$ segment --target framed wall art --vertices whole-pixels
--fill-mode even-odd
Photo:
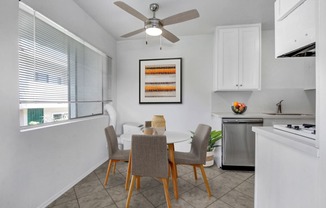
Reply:
[[[169,58],[165,59],[144,59],[139,61],[139,104],[152,104],[175,103],[182,103],[182,82],[181,84],[182,76],[182,58]]]

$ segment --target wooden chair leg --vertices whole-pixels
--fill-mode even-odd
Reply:
[[[130,201],[132,194],[134,186],[135,181],[137,177],[138,176],[134,176],[133,174],[131,181],[128,193],[127,201],[126,202],[126,208],[129,208]]]
[[[131,164],[132,159],[131,154],[131,150],[130,152],[129,159],[127,171],[126,180],[125,184],[125,188],[127,191],[129,187],[129,183],[131,171],[131,167],[132,163]]]
[[[140,177],[137,177],[136,184],[136,189],[139,190],[140,188]]]
[[[163,185],[164,189],[165,196],[167,204],[167,207],[170,208],[171,208],[171,204],[168,188],[168,179],[164,178],[162,178]]]
[[[110,171],[112,164],[112,160],[109,160],[109,162],[108,166],[105,180],[104,185],[104,187],[106,187],[108,182],[109,174],[110,176]]]
[[[113,172],[115,175],[116,165],[117,161],[114,161],[114,167]]]
[[[207,191],[209,198],[211,196],[211,192],[208,181],[206,175],[203,165],[200,165],[200,169],[202,174],[203,180],[204,180]]]
[[[197,180],[197,176],[196,167],[197,166],[193,165],[194,176],[195,180]]]

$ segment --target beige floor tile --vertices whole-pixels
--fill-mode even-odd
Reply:
[[[162,186],[162,183],[155,179],[156,178],[148,177],[141,177],[140,182],[140,187],[139,191],[142,192],[143,192],[149,189],[153,188],[157,186]],[[136,185],[135,186],[136,188]]]
[[[154,204],[153,206],[142,194],[136,194],[138,195],[134,195],[131,197],[130,204],[129,208],[154,208]],[[116,203],[119,208],[124,208],[126,204],[126,200],[123,200]]]
[[[231,206],[235,208],[254,208],[254,199],[250,197],[249,196],[235,190],[233,190],[223,196],[220,200]]]
[[[185,165],[178,165],[178,180],[179,200],[174,200],[173,188],[171,178],[169,184],[169,190],[172,207],[179,208],[253,208],[254,204],[254,171],[235,171],[223,170],[215,166],[205,168],[212,194],[212,197],[208,197],[205,185],[203,181],[200,169],[197,168],[198,180],[194,179],[193,167]],[[86,177],[70,190],[48,206],[48,208],[85,208],[92,207],[110,208],[125,207],[128,192],[124,189],[125,177],[128,163],[122,162],[117,163],[116,171],[115,175],[111,172],[108,185],[105,190],[103,186],[106,173],[108,162],[105,162],[93,172]],[[141,186],[138,191],[134,186],[133,194],[130,207],[154,208],[152,207],[166,208],[166,203],[161,181],[155,178],[147,177],[141,177]]]
[[[159,186],[157,186],[153,188],[147,190],[141,193],[156,207],[160,205],[165,203],[166,202],[166,198],[165,197],[163,185]],[[169,195],[170,199],[173,199],[173,193],[172,195],[169,191]]]
[[[120,186],[111,187],[106,189],[106,190],[114,201],[116,202],[119,201],[124,200],[126,199],[128,195],[128,191],[126,189],[125,191],[125,186],[123,185],[118,185]],[[140,192],[134,187],[133,194],[134,195]]]
[[[208,208],[233,208],[233,207],[227,204],[220,200],[215,201],[213,204],[212,204],[207,207]]]
[[[236,190],[253,198],[254,198],[254,184],[252,183],[246,182],[246,181],[244,182],[235,188],[235,190]]]
[[[250,183],[253,183],[254,185],[255,181],[255,175],[253,175],[246,180],[246,181]]]
[[[76,199],[74,200],[73,200],[59,204],[55,205],[56,206],[51,206],[51,208],[79,208],[79,205]]]
[[[68,202],[75,200],[77,200],[77,198],[75,192],[73,188],[72,188],[65,193],[52,203],[48,206],[49,208],[58,205]]]
[[[197,173],[197,180],[195,180],[194,175],[194,173],[192,172],[186,174],[181,176],[180,178],[181,178],[186,181],[194,185],[195,186],[197,186],[204,183],[204,182],[201,175],[200,175],[197,170],[198,175]]]
[[[208,179],[212,179],[219,175],[223,174],[226,171],[219,168],[215,165],[213,166],[204,168],[206,175]],[[197,168],[197,172],[201,175],[201,173],[200,169]]]
[[[174,208],[195,208],[192,206],[184,200],[180,198],[178,200],[172,199],[171,202],[171,206]],[[163,204],[157,207],[160,208],[167,208],[167,204],[165,203]]]
[[[109,188],[114,187],[120,185],[124,185],[125,183],[125,177],[118,172],[114,173],[116,174],[110,174],[107,186],[104,188]],[[105,174],[101,174],[103,175],[98,175],[99,177],[100,182],[104,185],[105,178]]]
[[[98,180],[96,181],[90,181],[85,183],[79,184],[78,185],[74,187],[77,197],[78,198],[80,198],[88,195],[94,192],[98,192],[104,190],[103,186]]]
[[[105,190],[101,190],[101,191],[91,193],[86,196],[79,198],[78,199],[78,203],[79,201],[80,208],[102,208],[109,205],[114,204],[113,200],[111,198]]]
[[[238,177],[235,177],[234,174],[227,173],[224,173],[209,181],[214,181],[212,182],[221,185],[219,186],[224,186],[228,187],[232,189],[241,184],[241,183],[245,180]]]
[[[181,198],[194,207],[199,208],[204,208],[211,204],[215,201],[217,200],[214,196],[208,197],[207,193],[196,187],[187,192],[180,195],[179,197]]]
[[[194,185],[188,182],[181,178],[178,178],[177,182],[178,186],[178,191],[179,195],[190,190],[195,187]],[[169,189],[170,193],[174,194],[174,189],[173,184],[171,179],[169,182]]]
[[[231,175],[234,177],[236,177],[242,180],[246,180],[251,177],[254,173],[253,171],[229,171],[225,173]]]

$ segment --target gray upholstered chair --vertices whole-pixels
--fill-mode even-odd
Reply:
[[[180,164],[189,165],[193,166],[194,174],[196,181],[197,179],[197,175],[196,168],[199,167],[201,171],[203,179],[205,183],[208,195],[209,196],[211,196],[211,192],[203,165],[206,161],[206,155],[211,129],[211,127],[207,125],[201,124],[199,124],[194,134],[191,146],[191,148],[190,152],[178,152],[176,151],[174,155],[175,162],[177,165]]]
[[[111,125],[107,127],[106,126],[105,131],[108,147],[109,162],[105,180],[104,185],[106,187],[110,173],[111,167],[114,162],[114,168],[113,172],[115,173],[116,165],[117,162],[122,161],[129,161],[129,158],[130,150],[119,150],[118,147],[118,143],[117,136],[113,127]]]
[[[131,154],[131,169],[132,177],[129,189],[128,196],[126,203],[126,207],[128,208],[132,194],[134,186],[135,180],[139,180],[141,176],[142,177],[150,177],[161,178],[163,184],[167,207],[171,207],[170,199],[168,189],[168,159],[167,150],[166,135],[132,135]]]

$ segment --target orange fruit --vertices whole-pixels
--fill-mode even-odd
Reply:
[[[235,107],[239,107],[238,106],[239,103],[235,101],[234,103],[233,101],[233,106]]]

